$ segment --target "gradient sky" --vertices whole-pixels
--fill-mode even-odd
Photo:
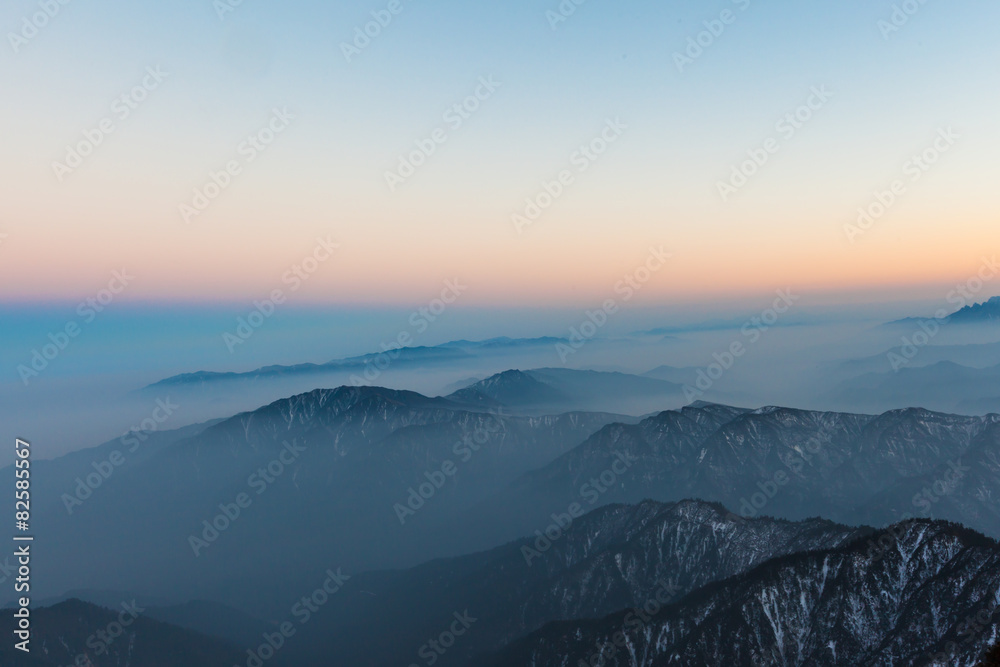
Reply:
[[[15,53],[8,34],[21,32],[23,18],[39,11],[37,1],[7,0],[0,9],[0,87],[5,95],[0,111],[0,302],[78,301],[103,287],[117,268],[137,275],[123,299],[148,302],[249,301],[280,287],[282,275],[327,235],[342,246],[294,296],[300,303],[391,304],[426,302],[449,277],[470,285],[463,302],[478,305],[589,305],[611,295],[615,282],[646,259],[648,246],[664,246],[674,257],[639,296],[647,304],[770,293],[780,286],[867,300],[873,295],[936,298],[948,284],[969,277],[996,246],[996,156],[1000,154],[999,93],[991,76],[1000,59],[996,0],[930,1],[886,40],[877,24],[894,13],[890,0],[779,1],[645,2],[587,1],[553,31],[546,15],[559,1],[484,3],[402,0],[403,11],[349,63],[339,48],[389,0],[342,3],[247,0],[220,19],[211,0],[72,0]],[[237,145],[266,124],[275,107],[288,109],[296,118],[202,214],[186,225],[177,208],[237,154]],[[579,145],[596,137],[609,117],[629,126],[532,226],[517,234],[510,217],[564,168]],[[812,86],[826,86],[834,96],[725,204],[715,184],[776,132],[775,123],[805,101]],[[940,127],[957,131],[959,140],[868,232],[849,243],[843,227],[904,172],[907,159],[931,146]],[[443,122],[442,114],[490,75],[502,85],[395,193],[383,175]],[[105,117],[114,118],[111,105],[157,65],[169,76],[61,183],[51,167]],[[737,18],[682,74],[673,55],[726,8]]]

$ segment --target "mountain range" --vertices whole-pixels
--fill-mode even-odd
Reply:
[[[934,321],[940,324],[965,325],[984,324],[994,324],[1000,322],[1000,296],[995,296],[983,302],[966,305],[951,314],[941,318],[929,317],[911,317],[889,323],[890,325],[907,324],[917,324],[924,322]]]
[[[510,487],[481,505],[473,514],[509,538],[543,525],[547,515],[578,501],[586,506],[615,502],[637,502],[646,498],[669,502],[691,497],[720,502],[744,516],[766,514],[792,519],[818,515],[845,523],[870,523],[884,525],[917,515],[957,521],[995,537],[1000,536],[1000,508],[994,499],[1000,497],[1000,416],[966,417],[913,409],[891,411],[878,416],[819,412],[772,407],[753,410],[698,403],[680,410],[662,412],[635,424],[611,423],[551,463],[520,476]],[[625,456],[634,463],[615,474],[615,462]],[[479,522],[473,520],[466,529],[474,531]]]
[[[830,388],[829,395],[834,401],[856,405],[867,405],[882,409],[903,405],[921,405],[935,410],[956,411],[977,414],[1000,410],[1000,364],[986,367],[970,367],[950,361],[939,362],[912,367],[908,365],[899,367],[896,371],[863,374],[841,382]]]
[[[346,664],[407,664],[418,660],[419,647],[440,628],[447,628],[454,611],[476,618],[474,625],[453,650],[439,657],[438,665],[481,665],[477,656],[494,651],[556,620],[601,618],[619,610],[640,606],[657,592],[667,605],[706,585],[743,573],[763,562],[789,554],[833,547],[871,535],[871,529],[843,527],[820,519],[796,522],[768,519],[744,520],[718,505],[696,501],[666,504],[649,501],[634,505],[613,505],[595,510],[566,525],[547,547],[536,535],[481,553],[435,561],[405,571],[364,573],[352,579],[321,619],[301,638],[306,649],[289,652],[297,665],[321,665],[323,652],[335,645]],[[387,623],[396,629],[391,644],[384,641],[383,628]]]
[[[448,395],[448,399],[464,404],[490,407],[501,406],[520,412],[528,411],[537,413],[585,410],[625,411],[629,413],[653,411],[666,405],[681,405],[684,401],[683,388],[679,384],[654,378],[615,372],[605,372],[556,368],[543,368],[532,370],[508,370],[467,386]]]
[[[387,357],[394,368],[413,367],[431,367],[446,362],[466,362],[474,356],[498,355],[512,350],[537,349],[552,349],[558,342],[566,343],[565,339],[546,337],[523,339],[499,337],[480,341],[458,340],[435,346],[414,346],[394,348],[389,350],[333,360],[322,363],[306,363],[291,365],[272,365],[245,372],[223,372],[201,371],[171,376],[150,385],[144,389],[157,391],[174,386],[201,385],[223,381],[252,381],[280,377],[337,373],[364,373],[367,368],[375,368],[376,362],[384,362]]]
[[[688,500],[669,504],[647,501],[634,505],[610,505],[559,523],[559,530],[538,534],[483,552],[430,562],[406,570],[365,572],[351,577],[312,614],[301,614],[263,626],[253,621],[235,640],[227,638],[246,619],[225,608],[201,604],[173,610],[144,609],[133,601],[113,610],[72,599],[33,611],[41,654],[12,664],[47,666],[74,664],[82,654],[94,665],[186,665],[253,664],[253,656],[267,655],[267,664],[303,667],[410,664],[520,666],[595,664],[635,667],[667,665],[797,665],[977,665],[1000,637],[1000,546],[992,539],[952,523],[922,519],[905,521],[882,529],[854,528],[815,518],[795,522],[764,517],[745,519],[714,503]],[[124,633],[95,654],[99,633],[123,618],[122,609],[128,610]],[[213,629],[217,636],[180,627],[197,623]],[[3,647],[0,656],[13,661],[10,647]],[[12,626],[13,617],[5,613],[0,624]],[[158,620],[172,614],[181,624]]]
[[[183,664],[246,664],[255,642],[295,615],[299,600],[336,580],[336,588],[280,651],[280,660],[296,665],[369,664],[512,665],[589,664],[599,647],[624,642],[604,664],[833,665],[921,664],[926,657],[952,650],[951,664],[974,665],[998,639],[1000,499],[1000,415],[969,417],[911,408],[874,415],[766,407],[754,409],[701,402],[636,418],[610,412],[542,410],[633,390],[652,402],[670,403],[677,385],[656,378],[558,369],[509,370],[439,397],[379,387],[319,389],[285,398],[251,411],[172,431],[141,433],[33,466],[33,524],[47,539],[31,563],[36,599],[58,596],[38,611],[65,650],[39,659],[66,661],[104,618],[100,605],[128,596],[156,602],[135,627],[136,665],[161,642],[194,633]],[[86,585],[85,602],[57,598]],[[662,596],[636,627],[635,610]],[[972,638],[962,622],[979,619]],[[14,468],[5,468],[0,477],[13,484]],[[446,652],[434,638],[450,636]]]
[[[1000,636],[1000,551],[996,542],[954,524],[916,519],[846,544],[774,558],[746,572],[701,588],[674,605],[665,606],[638,623],[633,612],[625,610],[597,619],[555,622],[500,651],[493,659],[479,663],[498,667],[591,664],[594,656],[610,667],[658,667],[662,665],[740,665],[876,667],[886,665],[942,665],[974,667]]]
[[[451,530],[451,518],[486,499],[525,472],[553,460],[605,424],[629,418],[618,415],[576,412],[531,417],[464,407],[450,400],[379,388],[344,387],[298,395],[228,419],[174,431],[153,432],[147,439],[117,440],[55,460],[38,462],[33,487],[38,503],[33,509],[35,525],[50,536],[50,548],[35,559],[40,581],[50,585],[44,596],[79,587],[133,590],[149,595],[198,597],[209,589],[218,600],[261,613],[283,604],[287,580],[246,587],[274,562],[284,562],[306,584],[312,572],[340,566],[353,573],[361,568],[407,566],[469,543]],[[73,570],[58,566],[63,549],[75,553]],[[162,575],[152,583],[146,574],[152,567]],[[13,482],[13,468],[5,468],[0,476]],[[215,540],[212,523],[227,526]],[[233,507],[242,493],[246,507]]]
[[[21,667],[60,667],[64,666],[97,667],[176,667],[183,665],[190,667],[204,667],[238,664],[245,661],[245,652],[234,643],[150,618],[143,607],[128,601],[114,610],[74,599],[32,610],[32,635],[28,653],[15,649],[9,640],[0,645],[0,664]],[[6,637],[13,637],[16,621],[9,609],[0,616],[0,631]],[[280,661],[272,664],[281,667],[288,664]]]

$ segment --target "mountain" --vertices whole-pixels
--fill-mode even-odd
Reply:
[[[223,640],[240,649],[257,648],[263,634],[273,629],[271,624],[243,613],[231,607],[210,601],[194,600],[172,605],[164,600],[124,591],[95,590],[82,589],[71,591],[56,598],[32,600],[33,608],[48,608],[70,601],[103,608],[116,610],[124,603],[133,604],[143,609],[141,616]]]
[[[547,336],[525,339],[517,339],[503,336],[491,338],[481,341],[459,340],[446,343],[438,346],[444,348],[459,348],[467,350],[495,350],[542,346],[554,346],[559,343],[567,343],[566,339]]]
[[[983,399],[995,399],[1000,393],[1000,364],[984,368],[972,368],[949,361],[914,367],[902,366],[895,372],[869,373],[839,383],[828,392],[827,396],[840,404],[867,405],[877,409],[890,409],[905,406],[920,405],[934,410],[955,411],[961,406],[982,406],[987,409],[995,404],[991,401],[985,403]],[[980,413],[987,410],[975,410]]]
[[[569,401],[569,396],[559,389],[538,379],[533,373],[516,370],[508,370],[472,384],[456,391],[447,397],[452,400],[464,404],[497,406],[501,405],[522,407],[527,406],[548,405]]]
[[[522,412],[541,413],[575,410],[616,412],[642,414],[685,403],[682,388],[675,383],[647,377],[617,372],[605,372],[559,368],[541,368],[527,371],[511,370],[494,375],[450,394],[447,398],[463,404],[485,406],[503,405]]]
[[[253,381],[298,375],[315,375],[336,372],[356,372],[363,373],[367,367],[386,355],[383,353],[370,353],[365,355],[335,360],[321,364],[309,363],[290,365],[272,365],[241,373],[201,371],[182,374],[164,379],[145,387],[145,391],[156,391],[178,385],[193,385],[210,383],[220,381]],[[430,347],[421,346],[403,348],[397,351],[392,364],[397,367],[418,367],[431,366],[447,361],[467,361],[470,355],[465,349],[453,347]]]
[[[1000,416],[966,417],[913,409],[891,411],[878,416],[820,412],[773,407],[750,410],[700,403],[675,411],[666,411],[633,424],[608,424],[581,444],[545,466],[527,473],[470,513],[463,530],[474,531],[481,521],[510,538],[545,526],[549,515],[575,502],[588,508],[614,502],[634,503],[646,498],[667,502],[692,497],[719,502],[746,516],[766,514],[794,520],[819,515],[839,522],[883,525],[911,516],[931,516],[959,522],[994,536],[1000,536],[1000,508],[994,499],[1000,497]]]
[[[281,612],[290,588],[310,586],[313,578],[333,567],[352,573],[362,569],[409,566],[435,556],[465,552],[499,543],[489,531],[472,536],[454,531],[453,519],[506,486],[513,479],[556,458],[606,424],[628,418],[617,415],[580,412],[532,417],[468,408],[446,399],[374,387],[339,387],[289,397],[250,412],[176,434],[163,431],[134,450],[118,441],[52,461],[39,461],[34,487],[33,525],[47,536],[48,547],[34,559],[40,596],[56,595],[84,584],[94,589],[131,590],[177,603],[194,598],[221,601],[261,617]],[[288,577],[260,577],[280,562]],[[13,484],[13,467],[0,471],[0,478]],[[58,555],[73,552],[69,565]]]
[[[643,376],[666,381],[681,385],[688,384],[692,384],[697,378],[697,372],[699,369],[695,367],[686,367],[680,368],[666,365],[662,365],[644,373]]]
[[[871,536],[834,547],[772,559],[750,571],[701,588],[679,602],[640,619],[624,610],[597,620],[555,622],[478,663],[497,667],[599,664],[614,667],[648,667],[670,665],[869,667],[888,665],[946,665],[973,667],[1000,636],[1000,550],[996,542],[965,528],[943,522],[916,520],[899,524]]]
[[[132,392],[120,401],[119,410],[128,409],[139,415],[153,408],[144,407],[158,400],[169,400],[183,407],[171,421],[177,425],[196,423],[249,411],[289,396],[306,393],[318,387],[355,386],[379,386],[420,391],[424,395],[440,395],[467,386],[470,382],[456,387],[456,382],[470,377],[483,378],[510,368],[538,367],[558,363],[557,344],[562,339],[544,337],[524,339],[497,338],[480,341],[457,340],[435,346],[415,345],[399,348],[387,343],[377,346],[380,351],[318,363],[266,366],[240,372],[218,372],[204,370],[172,376]],[[661,403],[644,411],[674,406]]]
[[[886,525],[918,516],[956,521],[996,537],[1000,529],[1000,416],[967,417],[911,408],[870,415],[766,407],[755,410],[701,402],[636,420],[609,413],[513,414],[485,392],[512,401],[525,389],[567,392],[590,381],[612,391],[636,377],[556,368],[494,375],[475,392],[496,406],[379,387],[321,389],[288,397],[246,413],[173,432],[157,431],[130,447],[125,439],[33,466],[33,526],[46,542],[32,560],[33,591],[38,598],[81,587],[159,597],[153,617],[226,638],[238,647],[293,615],[296,602],[335,575],[347,582],[283,653],[294,664],[311,664],[333,637],[355,664],[408,663],[453,614],[472,614],[478,630],[440,662],[479,659],[556,621],[594,622],[647,600],[651,586],[670,572],[679,595],[717,594],[712,584],[809,551],[831,552],[871,531],[843,525]],[[750,598],[712,598],[718,610]],[[806,621],[782,618],[785,636]],[[871,645],[847,654],[868,661]],[[5,468],[0,477],[13,483],[13,468]],[[393,627],[394,642],[385,642],[385,627]],[[14,566],[0,561],[0,575]]]
[[[994,324],[1000,322],[1000,296],[995,296],[984,302],[967,305],[945,317],[910,317],[888,323],[890,326],[901,325],[918,325],[922,322],[935,322],[939,324],[956,324],[960,325],[971,324]]]
[[[325,665],[334,651],[344,664],[405,665],[422,658],[420,647],[449,627],[456,616],[475,620],[454,647],[435,662],[441,666],[479,664],[473,656],[498,649],[557,619],[600,618],[619,610],[644,605],[656,591],[667,603],[713,582],[744,572],[769,559],[796,553],[830,548],[868,536],[872,529],[853,529],[816,518],[798,523],[771,519],[746,520],[717,505],[696,501],[669,504],[646,502],[631,506],[609,505],[566,523],[546,548],[535,535],[482,553],[435,561],[401,572],[370,572],[353,576],[320,617],[288,646],[286,656],[297,665]],[[385,642],[386,627],[392,627],[393,642]]]
[[[991,324],[1000,323],[1000,296],[996,296],[982,303],[966,306],[953,314],[948,318],[950,324],[980,324],[987,323]]]
[[[264,633],[274,630],[273,625],[243,613],[231,607],[210,601],[193,600],[181,604],[165,606],[151,607],[144,613],[146,617],[186,629],[222,639],[242,650],[258,648]]]
[[[306,363],[291,365],[272,365],[241,373],[200,371],[176,375],[149,385],[145,390],[160,391],[174,386],[197,385],[222,381],[253,381],[271,378],[346,372],[361,373],[378,362],[382,363],[387,356],[387,352],[375,352],[357,356],[337,359],[322,363]],[[403,347],[392,350],[391,363],[393,368],[431,367],[447,362],[466,363],[478,355],[488,355],[529,348],[552,348],[564,339],[548,337],[525,339],[515,339],[501,337],[478,341],[458,340],[435,346],[419,346]]]
[[[921,347],[917,355],[908,360],[907,368],[927,366],[941,362],[950,362],[972,368],[983,368],[1000,364],[1000,343],[979,343],[978,344],[928,345]],[[893,359],[907,359],[907,355],[912,355],[912,350],[908,349],[904,352],[903,346],[896,346],[880,354],[868,357],[848,360],[829,365],[825,371],[850,380],[864,373],[885,373],[893,370]]]
[[[225,641],[151,619],[145,615],[145,610],[128,602],[113,611],[77,600],[69,600],[50,607],[31,609],[31,640],[28,654],[13,648],[15,620],[10,610],[0,615],[0,630],[6,639],[0,646],[0,664],[29,667],[59,667],[65,665],[88,665],[94,667],[177,667],[217,667],[221,665],[245,664],[247,653]],[[269,664],[278,666],[287,664],[279,657]]]

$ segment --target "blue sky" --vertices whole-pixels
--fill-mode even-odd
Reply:
[[[649,244],[667,244],[676,252],[675,272],[644,295],[650,304],[769,293],[783,284],[860,299],[872,289],[922,290],[926,299],[973,271],[994,230],[993,165],[1000,140],[994,117],[997,93],[983,78],[997,58],[994,27],[1000,8],[989,2],[924,3],[897,31],[884,34],[878,23],[892,18],[894,2],[585,2],[554,29],[546,13],[560,10],[557,2],[476,3],[401,1],[401,11],[349,63],[341,48],[389,2],[318,3],[247,0],[221,16],[210,0],[165,3],[71,0],[15,53],[9,37],[39,10],[38,3],[13,0],[0,11],[7,46],[0,50],[0,81],[12,101],[1,110],[6,152],[0,163],[0,195],[4,197],[1,301],[74,300],[90,292],[125,261],[146,269],[127,299],[242,302],[262,293],[322,234],[332,233],[343,242],[344,254],[300,295],[305,303],[408,304],[421,299],[447,276],[462,275],[477,286],[469,299],[480,305],[588,304],[642,257]],[[897,176],[906,157],[925,148],[942,127],[955,127],[963,140],[863,240],[849,244],[842,228]],[[516,234],[510,218],[569,162],[571,154],[616,117],[628,130],[525,234]],[[194,222],[186,225],[177,212],[278,108],[295,115],[290,127]],[[834,96],[731,201],[720,201],[717,184],[775,132],[775,121],[802,105],[814,86],[826,86]],[[502,85],[396,192],[386,187],[385,173],[442,123],[442,113],[472,93],[481,77],[494,77]],[[58,182],[51,167],[109,112],[110,104],[157,66],[169,74],[69,177]],[[695,61],[679,73],[674,56],[728,10],[732,20]],[[31,267],[34,280],[13,280]]]

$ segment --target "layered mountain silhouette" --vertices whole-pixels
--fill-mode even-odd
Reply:
[[[973,414],[994,411],[1000,407],[1000,364],[982,368],[964,366],[951,361],[940,361],[929,365],[899,366],[896,371],[890,370],[878,373],[867,373],[842,382],[830,390],[830,397],[834,400],[852,404],[888,408],[893,406],[922,405],[933,409],[969,412]],[[920,359],[922,350],[916,353],[915,360]]]
[[[966,305],[946,317],[940,318],[927,317],[929,318],[912,317],[892,322],[889,325],[912,324],[933,321],[942,324],[962,325],[983,324],[993,324],[1000,323],[1000,296],[994,296],[984,302]]]
[[[667,504],[648,501],[635,505],[611,505],[563,523],[544,540],[537,534],[482,553],[435,561],[406,570],[362,573],[351,577],[317,614],[295,623],[295,631],[269,659],[267,664],[309,666],[421,664],[433,658],[433,664],[514,666],[592,663],[635,667],[663,665],[789,665],[978,664],[1000,637],[1000,546],[992,538],[944,521],[910,520],[880,530],[848,527],[817,518],[800,521],[739,517],[717,504],[689,500]],[[33,611],[35,622],[44,628],[33,640],[59,646],[24,664],[51,665],[72,664],[78,654],[88,655],[94,664],[183,665],[245,664],[256,643],[249,634],[242,645],[152,619],[164,611],[141,609],[126,631],[94,658],[95,635],[122,615],[75,599]],[[208,624],[198,607],[188,607],[192,621]],[[259,647],[275,625],[261,631]]]
[[[639,607],[658,594],[664,604],[675,603],[704,585],[742,573],[765,561],[790,554],[834,547],[869,535],[872,530],[851,528],[816,519],[797,523],[771,519],[744,520],[718,505],[695,501],[667,504],[648,502],[635,505],[614,505],[599,509],[563,525],[553,539],[532,536],[486,552],[428,563],[406,571],[365,573],[352,579],[322,618],[304,632],[301,643],[288,649],[297,665],[319,665],[334,646],[345,664],[407,664],[420,661],[418,651],[426,641],[448,627],[455,611],[476,620],[453,649],[440,657],[438,665],[480,665],[477,656],[500,648],[553,621],[563,619],[599,619],[618,610]],[[384,625],[394,627],[394,642],[384,642]]]
[[[964,417],[915,409],[892,411],[878,416],[816,412],[783,408],[747,410],[709,404],[695,404],[678,411],[667,411],[634,424],[610,424],[545,467],[529,472],[479,508],[477,514],[510,537],[535,529],[553,511],[561,511],[575,501],[587,507],[613,502],[635,502],[647,498],[670,502],[691,496],[721,502],[743,516],[766,514],[794,519],[817,515],[846,523],[888,524],[908,517],[923,516],[953,520],[995,536],[1000,536],[1000,507],[993,499],[1000,496],[1000,416]],[[619,474],[613,472],[615,461],[625,455],[635,462]]]
[[[989,323],[991,324],[1000,323],[1000,296],[995,296],[984,302],[967,306],[952,314],[948,319],[949,323],[956,324],[974,324]]]
[[[486,406],[505,406],[513,410],[539,413],[572,410],[598,410],[634,412],[647,412],[671,404],[681,405],[684,401],[683,388],[676,383],[653,378],[622,373],[590,371],[556,368],[543,368],[528,371],[510,370],[489,377],[452,393],[447,398],[464,404]]]
[[[308,363],[289,365],[272,365],[241,373],[229,372],[198,371],[169,377],[150,385],[145,389],[156,391],[176,386],[202,385],[227,381],[250,381],[299,375],[310,375],[343,372],[363,373],[368,367],[386,356],[386,352],[375,352],[362,355],[332,360],[324,363]],[[465,362],[479,355],[501,354],[508,351],[536,348],[551,348],[565,339],[546,337],[526,339],[512,339],[505,336],[481,341],[458,340],[435,346],[418,346],[402,347],[392,350],[391,364],[394,368],[431,367],[447,362]]]
[[[644,387],[663,403],[674,385],[653,378],[553,369],[502,372],[441,398],[379,387],[341,387],[298,394],[229,418],[120,440],[33,466],[33,525],[46,542],[31,561],[36,600],[86,586],[90,601],[105,604],[123,590],[156,602],[142,619],[165,625],[134,639],[155,643],[160,633],[191,632],[216,639],[193,641],[188,664],[236,650],[232,664],[245,664],[256,640],[293,615],[296,603],[334,577],[342,583],[281,650],[281,659],[297,665],[422,664],[459,665],[585,664],[628,623],[627,649],[605,657],[606,664],[833,665],[921,664],[922,656],[953,650],[955,664],[974,665],[999,638],[988,605],[1000,606],[996,542],[1000,526],[1000,415],[969,417],[912,408],[871,415],[771,407],[755,409],[701,402],[638,419],[606,411],[545,411],[537,406]],[[102,622],[100,608],[69,600],[40,608],[39,620],[74,650],[87,621]],[[629,614],[659,594],[664,598],[637,628]],[[453,646],[441,653],[428,643],[454,626]],[[960,621],[975,616],[980,630],[969,640]],[[14,566],[0,558],[0,574]],[[0,472],[12,485],[14,469]]]
[[[414,564],[429,557],[468,548],[468,538],[451,530],[451,518],[489,497],[525,472],[555,459],[604,425],[625,418],[610,414],[580,413],[532,417],[469,409],[446,399],[380,388],[342,387],[299,395],[205,426],[155,434],[135,449],[119,440],[39,465],[34,490],[39,503],[34,509],[34,524],[50,536],[49,548],[36,557],[43,597],[79,587],[133,590],[157,596],[209,597],[259,612],[282,604],[288,581],[259,579],[279,562],[305,585],[328,568],[344,567],[346,571]],[[62,550],[74,552],[74,570],[60,566]],[[235,519],[233,507],[241,493],[250,500]],[[215,540],[212,524],[226,525]],[[13,484],[13,468],[1,472]],[[163,573],[150,583],[148,571]]]
[[[911,409],[874,416],[774,408],[753,410],[706,404],[662,412],[634,424],[610,414],[577,412],[545,416],[515,416],[461,405],[452,400],[387,389],[343,387],[300,395],[200,428],[158,433],[132,454],[118,441],[39,466],[36,524],[50,532],[54,554],[60,545],[76,550],[76,572],[55,568],[40,579],[54,586],[53,595],[78,586],[80,572],[91,578],[88,587],[141,590],[150,567],[163,569],[162,589],[142,592],[196,595],[208,585],[217,599],[257,612],[280,603],[282,586],[254,586],[253,599],[242,598],[243,585],[275,558],[289,564],[306,585],[309,573],[340,565],[349,571],[414,565],[424,559],[482,549],[545,527],[550,516],[578,503],[585,511],[616,502],[635,503],[647,498],[669,502],[691,497],[720,502],[742,515],[766,514],[791,519],[820,516],[845,523],[887,524],[913,515],[950,519],[991,535],[1000,535],[1000,511],[992,499],[1000,496],[1000,417],[964,417]],[[209,524],[243,493],[252,501],[215,541]],[[114,451],[122,451],[123,466],[106,463]],[[37,567],[48,566],[43,553]]]
[[[52,606],[32,609],[32,635],[28,653],[15,649],[9,640],[0,645],[0,664],[13,667],[61,667],[69,665],[87,665],[93,667],[178,667],[214,667],[237,664],[245,661],[245,652],[230,642],[149,618],[145,609],[128,601],[119,608],[108,609],[75,599],[71,599]],[[12,637],[16,622],[10,609],[0,615],[0,632],[6,637]],[[279,660],[270,664],[280,667],[289,663]]]
[[[617,667],[650,667],[664,665],[749,665],[873,667],[887,665],[976,665],[1000,635],[997,591],[1000,586],[1000,549],[995,541],[951,523],[914,520],[839,546],[772,559],[750,571],[704,587],[638,623],[626,610],[599,619],[552,623],[481,663],[498,667],[590,664],[596,655],[602,664]]]

